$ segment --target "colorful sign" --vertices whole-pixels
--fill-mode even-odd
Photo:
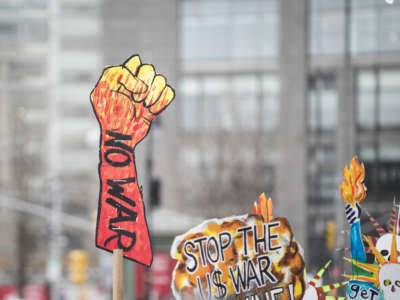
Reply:
[[[264,215],[269,217],[269,222],[265,222],[263,215],[247,215],[237,216],[221,219],[214,219],[206,221],[186,233],[175,238],[171,250],[171,256],[178,260],[173,273],[172,290],[176,299],[224,299],[234,296],[241,299],[255,297],[262,299],[274,299],[301,300],[305,290],[304,269],[304,262],[301,249],[294,237],[288,219],[270,216],[271,211],[266,210]]]
[[[96,234],[96,243],[97,247],[110,251],[121,248],[125,257],[148,266],[152,264],[152,253],[142,198],[142,191],[139,184],[136,171],[134,150],[137,145],[148,133],[153,119],[157,117],[172,101],[174,97],[174,91],[166,82],[165,77],[156,73],[152,65],[141,63],[139,56],[134,55],[121,65],[106,68],[97,83],[91,94],[91,103],[101,128],[99,164],[100,190]]]

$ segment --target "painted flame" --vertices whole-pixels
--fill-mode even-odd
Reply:
[[[361,202],[365,199],[366,193],[366,188],[363,182],[365,175],[365,171],[363,163],[359,163],[356,157],[353,157],[350,163],[350,168],[346,165],[343,171],[344,182],[342,182],[341,187],[341,196],[344,200],[346,204],[350,203],[353,205],[357,202]]]
[[[269,222],[272,218],[272,214],[273,208],[272,199],[270,198],[267,199],[265,193],[262,193],[259,197],[259,204],[256,203],[258,202],[254,202],[253,209],[253,213],[255,214],[262,215],[264,219],[265,222]]]

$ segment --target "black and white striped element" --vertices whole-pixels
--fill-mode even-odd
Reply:
[[[355,207],[351,204],[347,204],[345,208],[346,219],[350,225],[354,223],[355,222],[360,220],[361,212],[361,205],[360,207],[359,203],[355,203]]]

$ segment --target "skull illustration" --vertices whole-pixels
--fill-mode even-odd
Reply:
[[[304,295],[302,299],[305,300],[317,300],[319,299],[317,290],[316,289],[316,288],[310,285],[306,290]]]
[[[376,244],[376,248],[380,253],[386,260],[387,261],[389,261],[390,254],[392,241],[392,235],[391,233],[387,233],[387,234],[382,235],[378,240]],[[398,236],[396,237],[397,241],[397,249],[400,249],[400,236]],[[399,257],[399,263],[400,261],[400,255]]]
[[[400,264],[390,263],[382,266],[379,272],[379,281],[380,287],[383,293],[385,300],[400,300]]]

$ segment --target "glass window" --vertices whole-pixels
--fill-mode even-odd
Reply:
[[[278,52],[278,17],[279,13],[278,9],[277,0],[259,1],[260,0],[232,1],[186,0],[182,2],[181,33],[182,39],[180,44],[181,50],[181,54],[184,60],[223,59],[276,56]]]
[[[78,16],[89,16],[96,15],[96,14],[98,10],[98,3],[90,1],[91,2],[81,3],[76,3],[68,1],[66,2],[62,2],[61,5],[61,10],[63,15]]]
[[[23,6],[30,9],[45,9],[47,6],[48,5],[46,0],[25,0]]]
[[[309,94],[308,121],[308,125],[311,130],[335,130],[337,124],[338,98],[334,78],[330,76],[323,76],[311,80],[310,84],[311,86]]]
[[[61,74],[61,80],[64,84],[75,83],[73,84],[87,83],[91,82],[96,79],[96,77],[93,72],[86,70],[63,70]]]
[[[328,0],[312,0],[311,3],[311,8],[313,11],[318,10],[340,9],[343,9],[345,4],[345,1],[347,0],[338,0],[334,1]]]
[[[360,8],[354,11],[352,18],[351,37],[352,37],[351,44],[351,49],[353,53],[357,53],[368,52],[374,51],[377,47],[378,26],[378,14],[374,7],[369,7],[365,8]]]
[[[382,127],[394,127],[400,125],[400,97],[399,99],[400,90],[381,90],[380,100],[379,121],[379,125]]]
[[[316,130],[318,125],[318,108],[317,110],[318,103],[317,98],[317,94],[316,90],[310,90],[309,95],[309,97],[308,102],[309,100],[308,107],[308,126],[310,130]]]
[[[311,202],[315,203],[324,204],[329,204],[333,205],[333,203],[337,190],[335,178],[335,172],[321,171],[311,176],[310,188],[311,194]]]
[[[204,124],[202,124],[205,128],[210,130],[217,129],[230,129],[232,126],[232,116],[229,112],[229,106],[226,105],[230,103],[228,92],[228,80],[226,77],[218,76],[208,76],[204,78],[204,112],[203,117]]]
[[[99,19],[95,17],[85,15],[87,16],[76,16],[66,17],[60,18],[61,24],[60,28],[63,36],[96,36],[100,34],[100,29],[101,25]],[[84,30],[80,29],[84,28]]]
[[[400,82],[400,70],[396,69],[392,70],[375,70],[375,74],[372,70],[360,71],[358,74],[358,78],[357,83],[358,87],[357,100],[357,105],[358,125],[364,129],[383,128],[382,129],[400,127],[400,96],[400,88],[397,83]]]
[[[182,149],[183,154],[182,157],[186,167],[194,170],[199,169],[202,157],[200,149],[191,147],[183,147],[183,151]]]
[[[47,41],[48,37],[48,24],[47,19],[39,18],[38,19],[34,19],[26,20],[23,24],[23,37],[25,41],[35,43],[44,43]]]
[[[337,95],[335,90],[325,90],[321,95],[321,111],[320,109],[321,115],[321,125],[324,129],[328,130],[332,130],[335,129],[337,122]]]
[[[233,101],[233,117],[235,121],[235,127],[245,130],[253,130],[257,128],[257,98],[258,84],[257,77],[253,75],[248,75],[246,76],[237,76],[233,77],[232,87],[233,87],[232,93]]]
[[[351,26],[352,40],[352,52],[355,54],[369,52],[387,51],[400,50],[400,25],[398,21],[400,17],[400,3],[397,1],[390,5],[385,2],[387,1],[373,0],[353,0],[351,10],[352,14],[351,18],[352,22]]]
[[[358,118],[359,126],[363,128],[367,128],[369,129],[373,128],[376,122],[375,120],[376,112],[375,101],[375,97],[374,92],[366,91],[360,91],[358,97],[359,101],[357,102]]]
[[[357,108],[358,124],[360,128],[367,129],[371,129],[375,127],[377,122],[376,117],[377,108],[376,105],[376,73],[372,70],[363,70],[358,73],[357,82],[358,89],[357,96]]]
[[[279,93],[280,87],[278,78],[274,76],[266,76],[268,75],[262,77],[262,89],[263,87],[262,94],[263,98],[262,107],[262,114],[261,119],[262,125],[265,130],[270,130],[274,128],[278,125],[279,115]]]
[[[398,84],[400,80],[400,69],[375,69],[362,71],[358,72],[358,103],[357,108],[359,117],[358,121],[361,128],[370,130],[363,134],[371,140],[361,140],[358,146],[360,158],[366,162],[367,185],[372,195],[378,195],[376,201],[381,201],[381,195],[384,193],[399,193],[398,183],[400,179],[400,137],[397,129],[400,128],[400,103],[399,99],[400,91]],[[368,116],[374,115],[367,124]]]
[[[324,54],[335,54],[342,53],[344,49],[344,1],[326,1],[314,0],[311,1],[310,24],[309,30],[310,36],[309,43],[310,41],[310,53],[319,55]]]
[[[379,34],[378,38],[379,38],[378,44],[382,50],[386,51],[399,50],[400,48],[400,21],[399,23],[400,15],[400,6],[387,5],[382,8],[381,13],[379,30]]]
[[[11,22],[1,21],[0,24],[0,40],[7,40],[5,41],[11,40],[15,40],[17,36],[18,30],[18,24],[10,21]]]
[[[236,130],[247,131],[253,131],[259,128],[269,130],[276,128],[279,116],[279,81],[275,75],[266,75],[242,74],[240,75],[206,75],[188,76],[182,79],[180,89],[182,97],[180,124],[185,131],[198,131],[202,129],[228,131]]]
[[[400,88],[399,84],[400,80],[400,70],[385,70],[380,72],[380,103],[379,118],[379,122],[382,127],[389,127],[400,126]]]
[[[395,1],[390,5],[383,0],[353,0],[348,2],[351,6],[349,10],[350,14],[349,18],[350,24],[351,51],[354,55],[365,53],[400,50],[400,22],[398,22],[400,15],[400,1]],[[311,54],[323,55],[326,54],[339,54],[343,52],[345,35],[346,30],[345,25],[345,1],[315,0],[311,0],[311,6],[309,27],[310,39],[310,48]]]
[[[234,57],[257,57],[262,56],[262,47],[256,46],[260,43],[264,43],[265,39],[263,32],[261,16],[256,15],[252,14],[242,14],[240,15],[235,15],[232,20],[233,22],[232,27],[233,35],[232,40],[233,46],[232,48]]]
[[[374,161],[377,159],[377,149],[375,145],[373,144],[362,144],[360,145],[359,146],[359,152],[360,160],[363,161],[369,162]]]
[[[182,98],[181,101],[182,105],[181,115],[180,119],[182,123],[181,125],[188,131],[191,131],[200,128],[200,116],[202,113],[201,100],[201,90],[200,83],[198,79],[193,77],[194,78],[187,77],[181,81],[181,86],[180,86]]]
[[[379,159],[382,161],[390,162],[397,161],[395,162],[400,162],[400,142],[398,143],[383,141],[381,141],[380,144],[379,155]]]

